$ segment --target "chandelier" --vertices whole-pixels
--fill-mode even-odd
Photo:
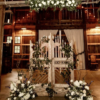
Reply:
[[[33,10],[35,10],[37,12],[40,10],[38,9],[44,10],[42,9],[47,10],[47,8],[53,8],[54,12],[55,11],[57,7],[58,8],[61,10],[64,8],[67,8],[68,11],[72,11],[77,9],[76,8],[81,2],[81,0],[28,0],[27,3],[29,4],[31,12]]]

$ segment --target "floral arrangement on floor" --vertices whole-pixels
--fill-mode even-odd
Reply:
[[[69,85],[67,94],[64,96],[68,99],[66,100],[93,100],[93,98],[91,94],[91,90],[90,92],[89,87],[92,82],[92,81],[88,84],[83,80],[77,80],[75,81],[71,80]]]
[[[35,89],[35,86],[31,84],[31,82],[29,80],[27,81],[26,77],[24,81],[22,74],[18,74],[18,81],[16,82],[12,82],[10,85],[10,90],[11,88],[10,95],[8,98],[8,100],[28,100],[36,97],[37,95],[34,89]]]
[[[54,90],[52,85],[50,84],[52,83],[48,83],[48,84],[45,85],[47,85],[46,90],[48,94],[49,97],[53,97],[54,94],[56,94],[58,93]],[[44,84],[41,85],[43,88]]]

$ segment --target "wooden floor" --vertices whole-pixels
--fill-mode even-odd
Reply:
[[[91,84],[90,89],[92,90],[92,94],[97,97],[94,97],[94,100],[100,100],[100,70],[80,70],[80,74],[79,71],[75,70],[75,81],[77,79],[81,79],[85,76],[86,83],[87,81],[89,83],[91,81],[95,81]],[[14,68],[12,72],[13,73],[7,73],[9,74],[2,75],[1,89],[0,96],[0,100],[7,100],[7,98],[9,95],[10,90],[8,86],[10,85],[11,81],[16,81],[17,79],[17,72]],[[53,98],[56,100],[56,99],[59,100],[57,99],[61,100],[59,99],[65,99],[62,97],[58,98],[58,97]],[[40,99],[41,99],[45,100],[46,99],[47,100],[47,97],[43,97],[41,98]],[[38,100],[40,98],[39,97],[36,99],[37,100]]]

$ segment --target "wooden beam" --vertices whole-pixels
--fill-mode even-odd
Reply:
[[[97,24],[96,23],[94,24],[86,24],[86,29],[91,28],[95,28]],[[100,24],[98,24],[99,25],[100,27]]]
[[[3,27],[4,23],[4,19],[6,17],[4,17],[5,15],[4,11],[5,13],[5,7],[4,6],[0,6],[0,92],[1,90],[1,77],[2,65],[2,61],[3,47],[3,43],[4,29],[4,25]]]
[[[5,24],[4,29],[13,29],[13,25],[6,25]]]
[[[34,29],[32,30],[36,29],[36,26],[34,25],[15,25],[15,29],[20,29],[24,27],[28,29]]]

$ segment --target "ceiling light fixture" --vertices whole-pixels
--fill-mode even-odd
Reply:
[[[46,10],[48,8],[54,8],[54,12],[55,11],[57,7],[58,8],[61,10],[64,8],[67,8],[68,11],[72,11],[77,9],[76,8],[80,3],[81,5],[81,0],[30,0],[25,3],[28,3],[30,5],[30,9],[31,11],[34,10],[37,12],[38,12],[40,8],[41,10],[45,9]]]

